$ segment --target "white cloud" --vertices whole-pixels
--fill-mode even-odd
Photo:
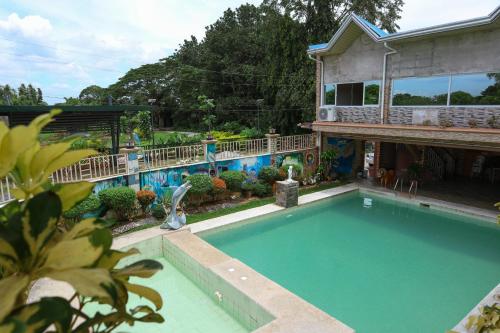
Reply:
[[[0,20],[0,29],[9,32],[17,32],[21,33],[25,37],[29,37],[38,38],[46,36],[52,31],[52,26],[49,20],[37,15],[29,15],[22,18],[21,19],[17,13],[13,13],[8,16],[6,20]]]
[[[488,15],[499,5],[498,0],[442,0],[438,1],[434,0],[406,0],[402,10],[401,18],[398,22],[401,31],[404,31],[436,25]]]

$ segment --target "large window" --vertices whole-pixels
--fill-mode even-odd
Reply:
[[[359,106],[363,105],[363,83],[350,83],[348,84],[337,84],[337,106]]]
[[[471,74],[453,75],[452,77],[450,95],[450,105],[500,105],[500,73],[484,73],[480,74]]]
[[[379,104],[380,87],[380,81],[375,80],[373,81],[359,82],[355,83],[333,84],[325,84],[324,89],[324,105],[350,106],[377,105]]]
[[[335,91],[335,84],[326,84],[324,87],[324,104],[327,105],[334,105],[336,104]]]
[[[392,104],[396,106],[410,106],[443,105],[447,105],[449,82],[449,76],[434,76],[436,77],[413,78],[397,79],[393,81],[393,93]]]

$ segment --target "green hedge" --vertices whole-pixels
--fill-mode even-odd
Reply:
[[[122,220],[127,219],[131,217],[135,209],[136,203],[136,194],[134,190],[128,187],[114,187],[116,188],[111,188],[100,191],[98,195],[101,202],[116,213],[118,218]]]
[[[213,185],[212,180],[210,176],[206,174],[195,174],[187,177],[186,180],[190,182],[192,186],[188,193],[197,195],[201,195],[209,193],[213,189]]]
[[[65,212],[64,211],[63,217],[67,219],[75,220],[79,220],[87,213],[92,212],[96,210],[100,207],[101,203],[100,199],[95,195],[93,194],[88,197],[72,208]]]
[[[225,181],[226,185],[229,190],[237,192],[241,191],[243,181],[245,180],[245,175],[242,173],[238,171],[224,171],[218,176]]]
[[[264,167],[259,171],[258,178],[258,179],[269,184],[271,184],[278,180],[282,179],[281,178],[278,168],[277,168],[273,166],[266,166],[268,167]]]

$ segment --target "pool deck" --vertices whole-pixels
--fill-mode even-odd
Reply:
[[[155,227],[131,233],[115,238],[113,242],[113,248],[117,249],[132,245],[136,243],[160,236],[175,246],[194,260],[204,268],[208,269],[240,292],[248,297],[273,316],[275,319],[252,332],[258,333],[354,333],[353,329],[297,296],[238,260],[227,255],[206,242],[195,234],[223,227],[252,218],[286,209],[273,204],[263,206],[188,225],[176,231],[164,230]],[[425,202],[432,209],[444,210],[462,214],[468,214],[490,222],[496,222],[496,215],[490,211],[418,196],[412,199],[399,196],[397,198],[418,205]],[[305,195],[299,197],[299,206],[338,195],[358,190],[363,192],[396,197],[393,191],[368,188],[354,183]],[[43,295],[55,295],[67,296],[72,295],[66,287],[61,289],[61,282],[43,280],[42,283],[37,283],[32,292],[34,299]],[[61,295],[62,290],[66,291]]]

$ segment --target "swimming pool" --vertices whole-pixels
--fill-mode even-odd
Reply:
[[[496,225],[464,216],[442,212],[387,198],[360,192],[348,194],[265,216],[221,230],[205,232],[200,236],[214,246],[245,263],[361,333],[444,332],[451,328],[500,281],[500,229]]]

